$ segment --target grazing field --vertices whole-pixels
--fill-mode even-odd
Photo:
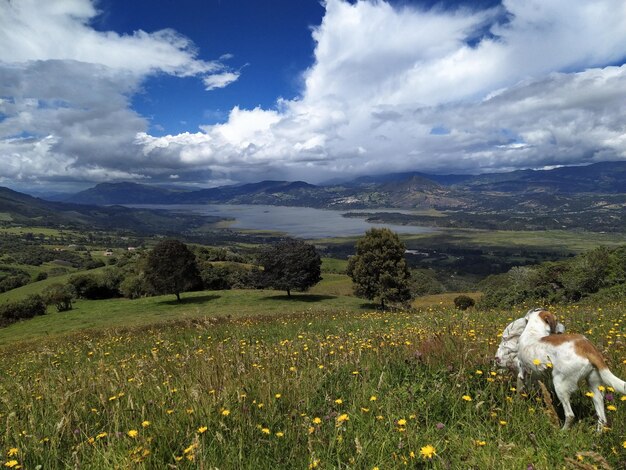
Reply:
[[[570,432],[561,432],[554,421],[553,408],[540,394],[517,395],[511,376],[496,371],[490,362],[503,326],[524,312],[459,312],[447,307],[425,307],[413,312],[382,313],[334,306],[314,297],[308,308],[291,309],[279,301],[280,308],[269,310],[271,299],[243,298],[252,292],[235,292],[242,300],[213,309],[217,299],[202,299],[178,306],[166,305],[173,319],[179,313],[184,318],[159,324],[72,332],[51,338],[9,344],[0,347],[0,408],[2,465],[15,468],[299,468],[478,468],[623,468],[626,463],[626,404],[619,393],[607,394],[608,414],[614,427],[598,437],[590,399],[582,393],[575,394],[574,406],[578,419]],[[623,339],[624,305],[554,309],[571,332],[585,332],[604,351],[615,374],[626,377],[626,346]],[[153,303],[117,302],[127,307],[126,318],[147,315],[167,298],[154,298]],[[35,325],[36,319],[3,330],[17,339],[36,339],[18,326]],[[108,309],[95,303],[92,310],[80,312],[87,321],[105,315]],[[41,318],[61,322],[65,313]]]

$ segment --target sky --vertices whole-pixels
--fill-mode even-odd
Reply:
[[[0,185],[28,191],[74,191],[100,183],[122,181],[199,188],[266,180],[302,180],[312,183],[399,171],[418,171],[441,174],[478,173],[626,160],[626,3],[622,0],[385,1],[381,0],[132,0],[0,0]]]

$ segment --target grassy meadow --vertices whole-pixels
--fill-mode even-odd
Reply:
[[[612,428],[597,436],[591,400],[582,393],[574,394],[573,404],[578,419],[570,432],[560,432],[553,408],[540,393],[517,394],[512,377],[493,368],[491,361],[502,328],[523,311],[498,312],[456,311],[441,300],[410,312],[379,313],[356,298],[353,304],[341,304],[342,299],[305,293],[290,300],[277,291],[184,294],[189,300],[173,306],[171,297],[77,303],[76,311],[39,317],[1,330],[0,377],[1,465],[10,468],[250,468],[348,468],[363,469],[418,468],[463,469],[512,468],[623,468],[626,463],[626,403],[618,393],[606,395]],[[586,333],[603,350],[614,373],[626,378],[626,352],[623,335],[624,304],[599,307],[581,306],[555,309],[570,331]],[[44,338],[42,321],[66,325],[63,330]],[[73,314],[92,324],[87,326],[69,322]]]

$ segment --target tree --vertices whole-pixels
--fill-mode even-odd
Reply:
[[[259,262],[263,268],[261,275],[261,286],[270,287],[274,289],[287,291],[289,297],[292,290],[304,291],[321,281],[321,260],[319,255],[316,251],[315,247],[300,240],[288,239],[264,249],[259,258]]]
[[[73,286],[69,284],[54,283],[43,290],[43,298],[47,305],[55,305],[58,312],[62,312],[72,310],[72,302],[76,296],[76,292]]]
[[[356,254],[349,259],[347,272],[355,284],[355,294],[360,297],[378,301],[383,309],[389,302],[408,302],[412,297],[410,286],[410,273],[404,256],[405,252],[405,247],[396,234],[387,228],[378,229],[374,228],[365,233],[364,237],[358,240],[356,246]]]
[[[148,255],[145,267],[145,279],[153,288],[156,293],[163,294],[175,294],[177,301],[180,301],[180,293],[186,291],[193,289],[201,285],[201,280],[194,255],[185,244],[177,240],[170,239],[159,242]]]

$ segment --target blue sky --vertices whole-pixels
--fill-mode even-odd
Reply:
[[[21,189],[72,190],[110,180],[203,187],[271,179],[304,180],[315,183],[337,178],[410,170],[438,173],[473,173],[584,164],[626,158],[626,4],[623,0],[571,1],[564,0],[442,1],[325,0],[239,0],[173,1],[70,0],[43,3],[37,0],[0,1],[0,184]]]

